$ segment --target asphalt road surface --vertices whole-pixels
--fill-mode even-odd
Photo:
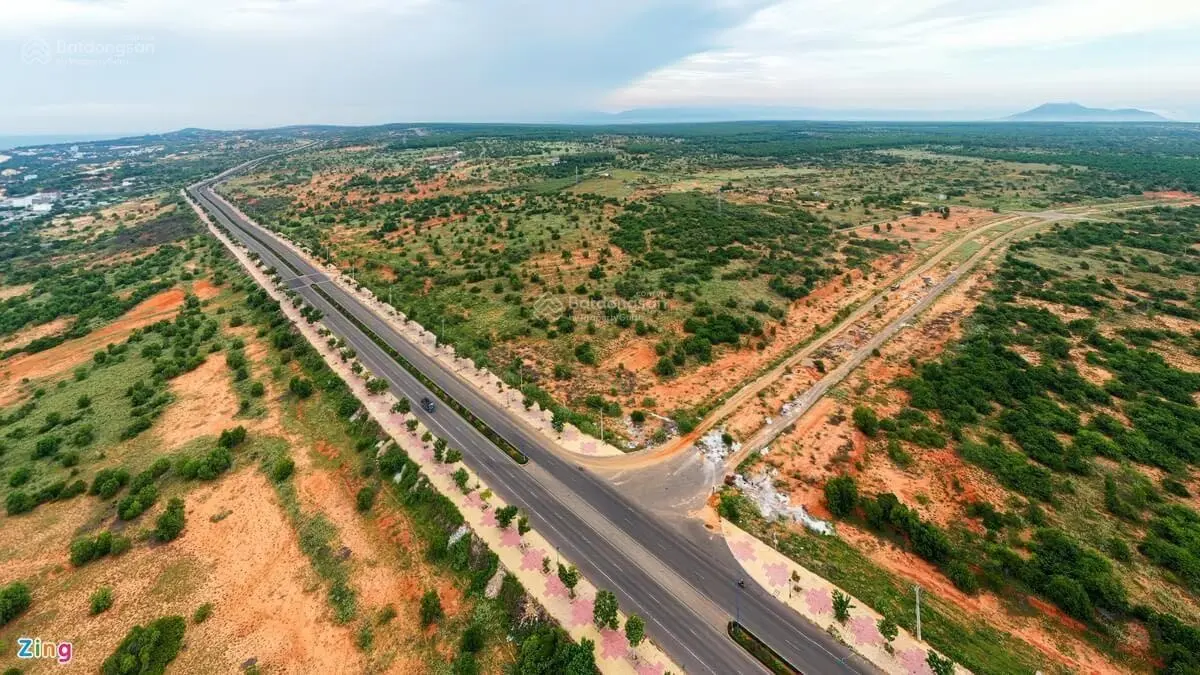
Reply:
[[[464,459],[496,493],[528,513],[534,526],[598,586],[616,592],[623,609],[646,617],[649,635],[690,673],[759,673],[765,670],[725,634],[725,624],[736,615],[742,624],[807,674],[876,672],[872,666],[749,580],[743,590],[736,585],[742,571],[719,536],[688,535],[644,511],[600,478],[563,458],[543,436],[482,395],[445,365],[426,356],[356,298],[340,288],[270,232],[243,218],[211,190],[214,182],[232,174],[233,170],[188,189],[188,193],[223,227],[275,269],[292,289],[324,314],[323,322],[355,350],[366,367],[389,382],[394,392],[416,401],[433,394],[312,288],[316,284],[456,400],[531,459],[524,467],[514,462],[446,404],[431,415],[415,405],[413,411],[427,427],[463,452]]]

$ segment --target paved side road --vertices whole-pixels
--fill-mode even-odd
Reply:
[[[202,184],[189,189],[189,194],[240,240],[273,266],[308,303],[324,311],[326,322],[355,348],[364,364],[399,392],[416,400],[432,394],[311,287],[316,284],[452,396],[532,459],[525,467],[516,464],[446,405],[432,415],[417,410],[422,422],[462,450],[467,463],[505,499],[524,508],[541,531],[599,585],[611,587],[625,606],[647,617],[651,636],[691,673],[758,673],[762,669],[724,634],[724,624],[740,606],[742,622],[807,673],[873,672],[872,668],[811,623],[800,618],[753,583],[739,595],[736,583],[740,568],[720,539],[687,537],[632,504],[601,479],[563,460],[535,431],[528,429],[392,330],[388,324],[272,234],[241,217],[211,191],[211,185]]]

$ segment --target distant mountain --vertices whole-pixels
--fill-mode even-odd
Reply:
[[[900,121],[979,121],[996,118],[997,111],[961,110],[848,109],[780,106],[730,106],[726,107],[667,107],[637,108],[614,113],[586,112],[566,115],[549,121],[576,124],[661,124],[742,121],[865,121],[891,122]]]
[[[1137,109],[1113,109],[1091,108],[1075,103],[1047,103],[1030,110],[1005,118],[1009,121],[1042,122],[1166,122],[1171,120],[1155,113]]]

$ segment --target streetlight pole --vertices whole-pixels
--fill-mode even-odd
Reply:
[[[914,588],[916,599],[916,637],[918,642],[922,641],[921,615],[920,611],[921,595],[921,587],[915,584]]]

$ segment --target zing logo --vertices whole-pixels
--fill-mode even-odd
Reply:
[[[73,657],[73,644],[69,642],[58,642],[44,641],[40,638],[18,637],[17,642],[18,647],[17,654],[18,659],[51,659],[56,660],[58,664],[69,664]]]

